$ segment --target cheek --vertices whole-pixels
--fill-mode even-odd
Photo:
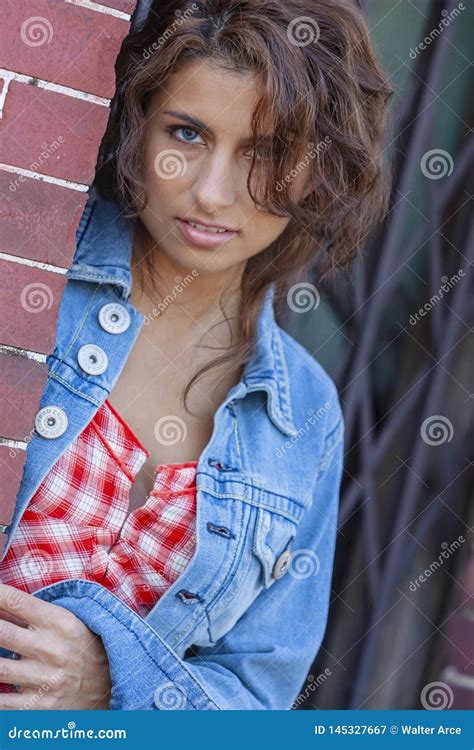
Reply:
[[[257,252],[266,248],[280,236],[288,224],[290,220],[285,218],[263,215],[254,208],[254,212],[247,225],[248,229],[247,236],[253,238],[253,243],[259,246]]]
[[[169,188],[170,184],[176,186],[176,181],[180,181],[188,178],[190,171],[188,161],[184,155],[179,149],[171,147],[163,138],[156,138],[148,143],[145,153],[145,172],[147,182],[155,189],[157,188],[166,192]]]

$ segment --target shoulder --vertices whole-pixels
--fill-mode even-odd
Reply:
[[[317,431],[325,436],[325,449],[330,450],[342,440],[344,431],[344,421],[341,400],[336,384],[326,370],[307,349],[285,330],[275,323],[281,342],[287,369],[287,374],[294,419],[297,429],[310,417],[317,421],[322,429]]]

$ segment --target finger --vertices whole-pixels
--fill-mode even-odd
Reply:
[[[31,658],[38,657],[39,653],[42,653],[41,643],[36,632],[26,628],[20,627],[10,622],[0,620],[0,646],[17,653],[24,657]]]
[[[0,693],[0,711],[7,710],[23,710],[30,707],[35,708],[41,708],[37,703],[37,692],[31,691],[19,693]]]
[[[29,625],[40,627],[55,617],[55,613],[61,608],[56,605],[43,601],[28,593],[6,584],[0,583],[0,609],[1,609],[23,621]]]
[[[18,618],[11,614],[5,611],[0,609],[0,619],[8,621],[13,623],[21,627],[28,627],[27,623],[24,622]]]
[[[47,689],[57,681],[63,670],[58,670],[52,673],[48,676],[44,665],[42,665],[37,661],[29,659],[24,659],[16,660],[8,658],[0,658],[0,682],[11,685],[16,685],[35,689],[42,687]]]

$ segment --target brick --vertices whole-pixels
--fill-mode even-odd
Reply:
[[[0,316],[1,322],[0,343],[46,354],[50,353],[54,347],[58,308],[66,282],[65,274],[56,273],[0,259]]]
[[[115,61],[122,41],[129,29],[128,21],[107,13],[56,0],[10,0],[3,9],[0,45],[0,67],[31,78],[29,83],[12,80],[5,98],[0,128],[0,162],[67,181],[90,185],[93,180],[98,150],[110,112],[109,108],[73,96],[38,87],[38,79],[109,99],[115,92]],[[70,187],[30,178],[0,170],[0,252],[69,268],[75,251],[75,233],[87,195]],[[0,343],[48,354],[54,349],[59,308],[67,276],[12,261],[0,260]],[[13,353],[0,352],[0,436],[29,443],[48,372],[47,364]],[[0,524],[7,523],[12,515],[27,452],[0,445]],[[132,14],[136,0],[102,0],[98,5]],[[0,531],[0,556],[5,548],[6,535]],[[39,25],[31,19],[40,17]]]
[[[131,15],[135,8],[136,0],[100,0],[101,4],[121,11],[127,13]],[[99,2],[99,0],[96,1]]]
[[[85,184],[92,184],[99,145],[104,133],[110,110],[106,107],[33,86],[12,81],[5,102],[3,118],[0,122],[0,161],[44,174]],[[48,159],[42,160],[41,155],[43,151],[52,151],[54,147],[54,151]]]
[[[0,436],[25,442],[29,442],[34,423],[35,416],[38,410],[41,397],[47,377],[47,364],[26,358],[22,356],[0,353],[0,402],[2,406],[0,413]]]
[[[111,98],[115,90],[114,64],[122,42],[129,29],[129,22],[114,16],[56,0],[17,0],[6,3],[2,10],[2,40],[0,44],[0,67],[105,97]]]
[[[0,524],[7,525],[11,522],[15,505],[15,499],[21,481],[23,469],[26,458],[26,451],[7,447],[0,444]],[[3,552],[4,547],[2,546],[4,534],[0,533],[0,550]]]
[[[75,250],[75,228],[78,223],[88,194],[0,170],[0,251],[63,267],[70,267]]]

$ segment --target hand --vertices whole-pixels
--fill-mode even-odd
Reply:
[[[63,710],[82,709],[80,710],[109,709],[111,683],[107,655],[100,637],[90,631],[83,622],[65,608],[43,601],[30,594],[0,583],[0,646],[18,654],[18,659],[0,658],[0,682],[17,686],[19,693],[0,693],[0,710],[22,709]]]

